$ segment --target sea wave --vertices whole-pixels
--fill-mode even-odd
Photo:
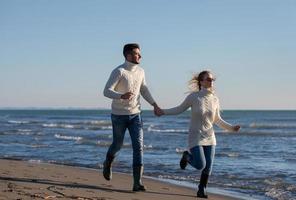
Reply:
[[[13,120],[9,120],[8,123],[13,124],[27,124],[31,122],[29,121],[19,121]]]
[[[97,140],[93,140],[85,138],[80,138],[82,139],[76,140],[78,145],[84,145],[95,146],[104,147],[109,147],[112,143],[112,141]],[[122,148],[132,147],[131,143],[123,143]],[[74,140],[75,136],[74,138],[71,140]]]
[[[75,126],[70,124],[61,124],[51,123],[49,124],[45,124],[41,125],[44,127],[53,128],[66,128],[71,129],[75,128]]]
[[[109,122],[103,121],[91,121],[87,122],[83,121],[85,122],[79,122],[73,123],[69,122],[51,123],[44,123],[43,122],[42,127],[49,128],[54,128],[71,129],[77,129],[94,130],[108,130],[112,129],[112,127]]]
[[[109,147],[112,143],[112,141],[108,140],[109,141],[103,140],[96,140],[84,138],[77,140],[79,145],[88,145],[92,146]],[[144,144],[143,147],[144,149],[149,150],[164,150],[167,148],[154,146],[151,144]],[[123,145],[123,148],[127,148],[132,147],[132,144],[127,142],[126,141]]]
[[[26,135],[29,136],[34,134],[31,132],[20,132],[16,135]]]
[[[180,148],[176,148],[175,151],[177,154],[181,154],[188,149]]]
[[[296,200],[295,194],[296,194],[295,192],[288,191],[284,188],[269,188],[265,193],[266,196],[272,198],[274,200]]]
[[[34,144],[29,147],[34,148],[45,148],[50,146],[51,145],[41,144]]]
[[[33,135],[35,134],[31,131],[33,130],[27,129],[18,129],[16,132],[17,135],[29,135],[27,136],[31,135]]]
[[[92,126],[88,127],[85,127],[85,129],[90,130],[112,130],[112,126]]]
[[[296,136],[296,130],[292,129],[292,130],[272,129],[268,130],[253,129],[241,129],[236,135],[240,136],[244,136],[243,135],[252,137],[253,135],[254,137],[261,136],[280,137],[292,137],[292,138]],[[228,132],[214,132],[217,134],[232,134],[234,133]]]
[[[91,120],[89,121],[84,121],[85,124],[97,125],[104,126],[110,126],[111,125],[111,121],[101,120]]]
[[[27,129],[17,129],[18,132],[31,132],[33,130]]]
[[[239,153],[235,152],[222,152],[220,153],[216,153],[215,156],[220,157],[231,157],[236,158],[241,156]]]
[[[14,130],[2,131],[1,130],[0,135],[25,135],[29,136],[36,135],[43,135],[43,133],[41,132],[37,132],[27,129],[18,129]]]
[[[296,123],[252,123],[248,125],[250,126],[249,127],[253,128],[268,129],[296,129]]]
[[[148,132],[152,132],[167,133],[187,133],[188,131],[188,129],[161,129],[153,128],[153,126],[149,126],[148,128],[147,126],[147,130]]]
[[[79,136],[69,136],[57,134],[55,134],[54,137],[58,139],[68,140],[72,140],[77,141],[84,139],[83,138]]]

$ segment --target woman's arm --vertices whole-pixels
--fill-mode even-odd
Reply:
[[[182,103],[178,106],[168,109],[163,109],[164,115],[176,115],[181,113],[187,110],[192,104],[192,95],[188,95]]]
[[[215,115],[215,124],[219,126],[220,128],[230,131],[238,131],[240,128],[240,126],[236,125],[234,126],[227,122],[223,120],[221,116],[220,115],[220,107],[219,102],[218,100],[218,104]]]

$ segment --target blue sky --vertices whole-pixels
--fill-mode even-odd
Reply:
[[[124,44],[130,42],[138,42],[142,49],[142,66],[145,70],[150,91],[161,107],[170,107],[179,104],[185,97],[188,90],[187,83],[193,73],[206,69],[212,70],[217,77],[216,90],[224,109],[296,109],[296,58],[296,0],[183,0],[140,0],[136,1],[130,0],[87,1],[79,0],[52,0],[34,1],[0,0],[0,107],[63,107],[110,108],[111,101],[101,94],[111,71],[124,61],[121,50]],[[143,108],[151,108],[142,98]]]

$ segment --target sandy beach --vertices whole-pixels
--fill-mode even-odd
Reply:
[[[162,200],[191,200],[196,199],[196,191],[188,188],[146,178],[143,180],[148,189],[146,192],[138,192],[136,193],[131,191],[132,183],[132,176],[127,174],[122,174],[114,173],[112,181],[106,181],[103,177],[101,171],[89,169],[68,166],[40,163],[1,159],[0,162],[1,169],[0,170],[0,200],[11,199],[69,199],[89,200],[87,199],[100,200],[149,200],[153,199]],[[221,196],[223,195],[210,194],[209,199],[216,200],[231,200],[236,198]]]

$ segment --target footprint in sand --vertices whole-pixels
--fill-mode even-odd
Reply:
[[[0,174],[4,175],[10,175],[10,172],[8,171],[4,171],[4,172]]]
[[[17,187],[17,185],[13,183],[10,183],[10,181],[7,185],[7,186],[9,189],[13,189]]]
[[[24,186],[23,189],[28,190],[33,190],[31,189],[33,188],[29,187]]]
[[[171,189],[167,187],[164,187],[161,189],[169,191]]]
[[[13,192],[13,190],[11,189],[7,189],[9,190],[2,190],[2,192]]]
[[[43,198],[45,199],[55,199],[59,197],[52,195],[51,196],[47,196]]]

